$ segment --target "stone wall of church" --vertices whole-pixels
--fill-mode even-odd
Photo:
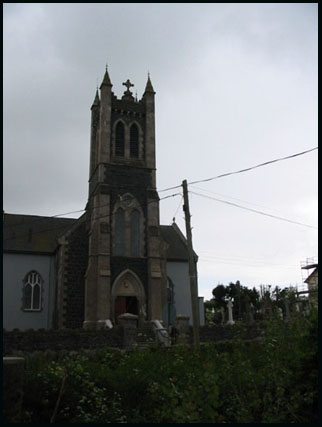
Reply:
[[[69,328],[81,328],[84,320],[84,294],[85,278],[84,278],[88,262],[88,234],[86,228],[86,222],[84,221],[66,237],[68,244],[68,252],[65,271],[65,288],[64,297],[65,301],[64,327]]]
[[[111,282],[114,283],[114,281],[119,274],[128,269],[135,273],[141,281],[144,287],[145,291],[147,295],[147,263],[146,259],[135,258],[115,257],[111,257]]]

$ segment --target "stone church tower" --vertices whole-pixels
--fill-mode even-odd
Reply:
[[[127,88],[120,100],[114,95],[109,75],[106,70],[100,89],[96,94],[91,110],[89,189],[85,212],[78,218],[63,218],[10,214],[5,214],[4,263],[4,327],[8,329],[18,328],[97,329],[106,326],[108,319],[114,324],[121,323],[119,316],[125,313],[134,315],[140,328],[145,321],[162,320],[165,326],[174,325],[178,314],[192,318],[187,241],[177,225],[159,225],[159,199],[156,187],[155,129],[154,90],[149,76],[142,99],[134,98],[130,89],[134,85],[128,80],[122,84]],[[203,318],[203,304],[200,298],[201,322]]]
[[[149,76],[142,100],[135,99],[130,89],[133,85],[128,79],[123,85],[127,87],[121,99],[117,99],[112,90],[112,85],[107,69],[100,90],[100,97],[98,91],[91,109],[91,134],[88,202],[86,208],[86,220],[89,237],[88,248],[88,263],[85,275],[84,306],[84,329],[99,328],[109,318],[115,323],[118,315],[128,312],[138,315],[139,324],[145,320],[162,319],[162,309],[166,303],[167,281],[164,273],[163,242],[160,233],[159,210],[159,198],[156,189],[155,128],[154,91]]]

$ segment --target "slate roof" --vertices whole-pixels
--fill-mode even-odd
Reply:
[[[77,220],[68,218],[57,218],[41,216],[12,214],[4,214],[3,229],[3,252],[10,252],[33,253],[54,253],[57,247],[58,243],[57,239],[65,233]],[[167,260],[178,261],[187,261],[188,257],[186,242],[185,238],[176,224],[169,226],[161,225],[161,235],[166,243],[166,256]]]
[[[3,248],[4,252],[43,253],[54,253],[58,243],[57,238],[70,228],[75,223],[76,219],[47,217],[30,215],[4,214],[3,229]]]
[[[310,273],[310,275],[306,278],[308,279],[304,280],[304,283],[310,283],[311,279],[316,275],[318,274],[318,264],[315,264],[316,266],[312,273]]]
[[[169,226],[161,225],[161,234],[163,238],[168,246],[166,250],[166,259],[174,261],[188,261],[188,253],[187,248],[186,239],[176,224],[175,223]],[[195,257],[197,261],[197,255],[198,254],[194,253]]]

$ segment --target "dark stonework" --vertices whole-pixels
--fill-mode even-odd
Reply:
[[[106,234],[110,232],[110,225],[108,223],[104,222],[102,223],[100,223],[100,231],[102,234]]]
[[[107,347],[122,348],[123,336],[123,329],[117,326],[110,329],[95,331],[86,331],[83,329],[41,330],[33,330],[21,331],[17,330],[9,331],[4,331],[3,338],[4,348],[3,355],[10,355],[14,354],[18,351],[32,352],[39,351],[58,351],[62,350],[75,351],[83,349],[95,349]]]
[[[127,124],[129,124],[135,121],[136,122],[140,125],[144,133],[145,122],[145,118],[143,114],[141,113],[132,112],[128,110],[124,110],[124,106],[122,110],[112,110],[112,114],[111,115],[112,119],[112,123],[116,123],[115,122],[120,119],[122,120]]]
[[[107,70],[100,88],[100,103],[95,99],[95,107],[99,108],[100,118],[99,127],[95,145],[96,127],[96,117],[92,112],[91,153],[95,153],[93,166],[90,170],[89,195],[87,209],[90,235],[89,244],[90,259],[85,280],[86,305],[85,310],[84,328],[100,327],[101,321],[114,315],[112,304],[117,295],[111,296],[110,292],[117,277],[128,270],[136,275],[139,283],[136,290],[138,301],[142,306],[138,308],[139,312],[148,312],[148,318],[162,318],[166,281],[161,278],[161,250],[160,237],[156,228],[153,235],[148,235],[148,226],[159,226],[159,198],[156,190],[155,149],[154,92],[149,78],[142,100],[138,101],[129,89],[133,85],[128,78],[124,84],[127,88],[121,99],[117,99],[111,89],[112,85]],[[123,253],[128,257],[114,257],[117,225],[114,214],[119,207],[125,210],[124,237],[126,246]],[[99,223],[92,213],[93,205],[97,206],[101,204]],[[68,325],[76,324],[77,313],[69,312]],[[132,207],[122,196],[129,192],[135,200]],[[124,122],[124,133],[116,133],[118,120]],[[137,214],[132,216],[131,209],[137,209],[140,215],[137,223]],[[131,129],[131,123],[138,125],[138,134]],[[154,204],[153,209],[148,209],[148,204],[152,200]],[[129,256],[131,253],[140,254],[142,258]],[[139,243],[140,251],[132,248]],[[68,254],[73,249],[68,246]],[[73,291],[79,294],[79,288]],[[68,292],[68,297],[71,303],[71,296]],[[136,239],[139,230],[140,238]],[[115,292],[119,292],[116,285]]]
[[[158,201],[160,200],[157,191],[153,190],[148,190],[147,192],[148,198],[154,200]]]
[[[148,230],[149,231],[149,235],[152,236],[159,236],[160,234],[160,227],[154,226],[150,226]]]
[[[145,202],[140,200],[140,196],[144,195],[146,197],[148,187],[152,187],[152,179],[151,170],[146,168],[141,168],[133,166],[125,165],[105,164],[105,176],[104,183],[111,187],[111,192],[117,188],[119,193],[123,191],[124,192],[130,192],[136,197],[137,197],[140,203]]]
[[[233,325],[226,325],[206,326],[200,327],[199,332],[200,342],[215,342],[228,340],[232,340],[238,337],[245,340],[252,340],[263,336],[266,328],[265,324],[260,322],[252,324],[245,324],[241,326]],[[192,327],[189,327],[190,343],[193,344],[193,332]]]
[[[117,99],[117,98],[113,93],[112,100],[112,114],[115,113],[121,113],[121,111],[133,113],[136,113],[135,117],[140,114],[143,116],[145,115],[145,105],[142,99],[138,102],[123,100]]]
[[[96,168],[90,179],[89,184],[89,196],[93,193],[97,185],[98,181],[98,167],[96,167]]]
[[[113,283],[117,276],[122,272],[127,269],[129,269],[135,273],[140,279],[144,287],[146,295],[148,291],[147,286],[147,260],[143,258],[138,258],[116,257],[111,257],[111,275],[112,275],[111,279],[112,283]]]
[[[66,275],[66,312],[64,326],[68,328],[81,328],[83,323],[84,317],[84,276],[87,268],[88,258],[88,235],[86,229],[86,224],[84,220],[67,238],[68,242],[68,259]]]

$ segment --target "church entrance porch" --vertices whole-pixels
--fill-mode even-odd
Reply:
[[[134,296],[117,296],[115,300],[115,318],[117,322],[118,315],[119,316],[125,313],[130,313],[136,315],[138,315],[138,301],[136,297]]]
[[[144,288],[140,280],[135,273],[130,270],[124,270],[115,280],[112,287],[111,296],[111,312],[113,323],[118,324],[118,317],[126,313],[129,313],[138,317],[139,325],[143,323],[146,318],[146,300]]]

